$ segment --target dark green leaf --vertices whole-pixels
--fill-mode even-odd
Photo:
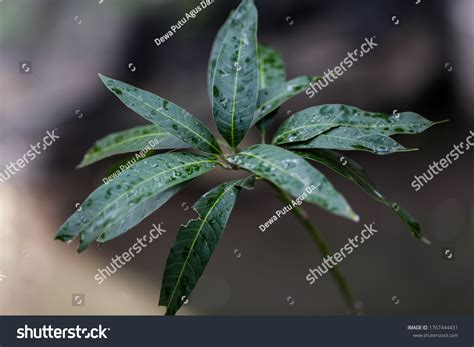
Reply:
[[[278,112],[278,109],[276,109],[255,124],[261,134],[262,142],[263,143],[267,142],[265,140],[269,129],[272,123]]]
[[[111,134],[96,142],[93,147],[88,150],[78,167],[81,168],[108,157],[119,154],[143,151],[148,152],[154,149],[162,149],[185,148],[189,146],[171,134],[155,125],[146,125],[144,126],[138,126],[134,128]]]
[[[304,141],[315,137],[330,129],[340,126],[359,128],[386,135],[401,134],[412,134],[419,133],[436,124],[413,112],[405,112],[394,115],[367,112],[355,107],[338,104],[328,104],[309,108],[295,114],[282,124],[275,134],[273,144],[280,144]]]
[[[377,201],[389,207],[396,212],[409,227],[414,237],[429,243],[422,235],[420,226],[416,219],[410,215],[407,211],[394,202],[383,196],[377,189],[375,185],[370,179],[360,165],[354,161],[334,151],[320,150],[295,150],[294,152],[302,157],[321,163],[339,174],[351,180],[366,192],[366,193]]]
[[[147,158],[155,155],[158,154],[156,150],[151,150],[146,153],[140,154],[141,152],[136,153],[132,156],[130,156],[126,158],[116,162],[111,166],[108,168],[107,173],[107,180],[109,176],[114,177],[122,172],[127,168],[132,165],[138,162]]]
[[[184,188],[191,181],[186,181],[186,182],[178,184],[161,192],[161,193],[152,199],[154,200],[149,202],[151,203],[143,205],[144,211],[150,211],[150,213],[156,210],[165,204],[169,200]],[[104,233],[99,236],[96,241],[103,243],[111,240],[121,235],[127,231],[122,228],[111,227],[107,229]]]
[[[331,212],[348,218],[357,221],[358,217],[353,211],[345,199],[322,174],[302,158],[289,151],[279,147],[271,145],[260,144],[247,148],[239,153],[235,156],[227,159],[230,162],[257,175],[262,177],[273,183],[286,192],[296,198],[304,195],[313,185],[318,189],[309,194],[306,198],[307,201],[314,203]]]
[[[279,84],[284,82],[286,78],[285,65],[282,56],[277,51],[270,47],[259,43],[258,46],[258,56],[259,78],[259,89],[263,89],[268,88],[276,84]]]
[[[259,43],[258,46],[259,80],[259,97],[257,104],[257,110],[259,107],[259,101],[260,97],[264,96],[268,94],[268,88],[285,82],[286,74],[284,62],[282,57],[279,52],[268,46]],[[260,132],[264,142],[268,129],[272,122],[278,111],[278,107],[277,107],[268,113],[268,117],[263,118],[263,115],[260,120],[256,120],[255,113],[252,123],[256,125]]]
[[[305,77],[298,77],[289,81],[277,84],[265,89],[260,90],[258,100],[257,106],[252,123],[253,125],[272,112],[280,107],[284,103],[306,89],[310,83],[320,78],[318,77]]]
[[[167,153],[148,158],[132,166],[112,181],[101,186],[90,195],[79,208],[63,225],[57,233],[56,238],[65,241],[71,240],[78,236],[80,237],[79,251],[83,251],[87,246],[102,235],[110,235],[114,237],[123,233],[136,225],[164,203],[161,194],[172,187],[179,185],[209,171],[217,165],[216,161],[208,157],[189,153]]]
[[[224,39],[222,43],[217,57],[212,90],[213,100],[212,105],[214,117],[219,131],[230,145],[235,148],[246,135],[252,122],[258,95],[258,70],[256,34],[257,30],[257,13],[253,0],[244,0],[239,6],[228,21]]]
[[[104,84],[128,107],[149,121],[153,123],[192,147],[211,153],[218,154],[222,153],[216,139],[209,130],[202,122],[182,108],[158,96],[120,81],[115,80],[102,75],[99,75]]]
[[[159,304],[167,308],[166,314],[171,315],[175,314],[189,296],[196,285],[217,246],[231,212],[234,206],[241,187],[248,189],[252,188],[255,180],[251,178],[221,184],[204,195],[195,203],[194,208],[200,217],[192,220],[180,227],[175,243],[168,257],[162,283]]]
[[[222,44],[227,33],[227,29],[230,21],[232,17],[233,11],[232,11],[229,17],[224,24],[219,30],[215,38],[211,51],[208,67],[208,74],[207,78],[208,84],[208,92],[211,104],[212,104],[213,100],[212,85],[213,87],[214,76],[216,72],[216,66],[217,60]]]
[[[397,152],[402,152],[415,150],[417,149],[409,149],[404,147],[388,136],[381,134],[375,133],[370,130],[362,128],[338,127],[322,134],[321,134],[314,138],[304,142],[296,143],[287,146],[287,148],[294,149],[312,149],[316,148],[344,150],[356,150],[365,151],[381,155],[389,154]]]

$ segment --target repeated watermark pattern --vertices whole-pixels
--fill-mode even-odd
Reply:
[[[474,134],[473,130],[470,130],[469,134],[464,141],[454,145],[452,150],[443,158],[438,161],[440,162],[435,161],[431,164],[426,172],[419,176],[414,175],[414,179],[411,184],[415,191],[419,191],[422,187],[432,180],[435,176],[439,174],[445,169],[449,167],[453,162],[457,160],[467,151],[474,145],[474,141],[472,141]]]
[[[28,164],[34,160],[43,152],[60,138],[60,136],[56,134],[57,129],[50,131],[48,130],[43,138],[42,142],[38,142],[34,145],[30,145],[30,149],[24,153],[22,157],[17,159],[16,161],[12,161],[6,165],[4,170],[0,174],[0,182],[4,183],[17,173]]]
[[[360,245],[357,244],[363,244],[367,240],[371,238],[374,234],[378,232],[377,230],[373,228],[374,222],[369,225],[364,224],[364,229],[360,232],[361,239],[358,234],[353,238],[348,238],[348,242],[337,252],[332,255],[328,255],[318,267],[310,269],[306,279],[310,285],[314,284],[314,283],[331,269],[336,266],[340,263]]]
[[[370,39],[366,38],[365,39],[364,43],[361,44],[360,49],[356,49],[351,52],[347,52],[347,56],[337,65],[331,69],[324,72],[324,76],[316,81],[311,83],[310,86],[306,90],[306,94],[309,98],[313,98],[318,92],[327,87],[330,83],[334,82],[340,77],[358,61],[358,58],[362,58],[368,53],[375,49],[378,45],[374,40],[376,36],[372,36]]]
[[[128,250],[124,252],[120,255],[116,255],[111,258],[111,262],[105,268],[97,269],[97,273],[94,278],[98,283],[98,284],[102,284],[105,280],[113,275],[116,271],[124,266],[128,263],[137,255],[142,252],[143,249],[147,247],[147,245],[152,243],[167,231],[161,228],[161,223],[159,223],[157,227],[156,223],[152,225],[153,227],[148,233],[142,237],[137,237],[135,242]]]

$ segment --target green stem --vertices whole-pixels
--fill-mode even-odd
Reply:
[[[324,258],[331,254],[330,250],[320,233],[309,218],[305,210],[296,204],[291,210],[294,215],[298,218],[310,235],[322,254]],[[350,289],[344,277],[337,267],[332,267],[330,270],[332,275],[338,286],[351,313],[354,314],[360,313],[360,310],[355,303]],[[292,199],[287,194],[277,187],[273,186],[277,192],[280,199],[286,204],[292,204]]]

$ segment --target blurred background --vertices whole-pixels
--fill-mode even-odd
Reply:
[[[147,123],[108,92],[97,77],[98,72],[151,91],[182,106],[215,130],[207,94],[206,79],[207,64],[214,36],[239,0],[217,0],[158,47],[153,41],[199,4],[199,0],[0,0],[0,172],[55,128],[60,139],[0,187],[0,314],[163,314],[157,304],[165,262],[179,226],[195,216],[189,206],[214,185],[229,177],[220,169],[196,180],[167,204],[122,237],[78,255],[73,245],[52,240],[57,228],[100,183],[119,156],[80,170],[74,169],[93,142],[111,132]],[[281,107],[273,129],[292,113],[320,103],[346,103],[374,112],[414,111],[434,120],[452,120],[413,137],[397,137],[402,144],[421,148],[418,152],[381,156],[364,153],[346,153],[363,165],[382,192],[416,215],[431,246],[414,239],[407,228],[391,210],[375,202],[356,187],[324,168],[320,168],[346,197],[362,220],[355,224],[306,204],[308,212],[334,251],[340,248],[366,224],[375,222],[379,233],[351,254],[339,267],[367,314],[473,314],[473,234],[474,216],[472,151],[465,154],[418,192],[410,186],[414,175],[421,175],[433,161],[443,158],[474,129],[474,47],[474,2],[470,0],[357,0],[287,0],[283,1],[255,0],[259,11],[259,40],[281,51],[286,61],[288,79],[302,75],[320,75],[337,64],[372,35],[379,46],[312,99],[302,94]],[[305,279],[308,269],[318,266],[323,259],[295,217],[288,213],[263,234],[258,228],[283,205],[262,182],[251,192],[243,191],[218,248],[181,314],[347,314],[344,302],[329,274],[310,286]],[[101,285],[93,279],[98,268],[104,268],[116,254],[121,254],[160,221],[166,233]],[[84,294],[82,306],[73,305],[72,294]],[[253,129],[245,144],[259,142],[258,133]],[[452,249],[455,259],[448,260],[442,255],[445,248]]]

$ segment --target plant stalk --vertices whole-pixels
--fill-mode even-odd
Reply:
[[[324,258],[331,254],[330,250],[319,231],[310,220],[305,210],[296,204],[291,210],[294,215],[298,218],[310,235],[322,254]],[[336,282],[347,306],[352,314],[356,314],[360,313],[360,308],[357,307],[350,289],[344,277],[337,267],[332,267],[330,270],[331,274]],[[292,204],[292,199],[284,192],[276,186],[272,185],[276,191],[280,200],[286,204]]]

